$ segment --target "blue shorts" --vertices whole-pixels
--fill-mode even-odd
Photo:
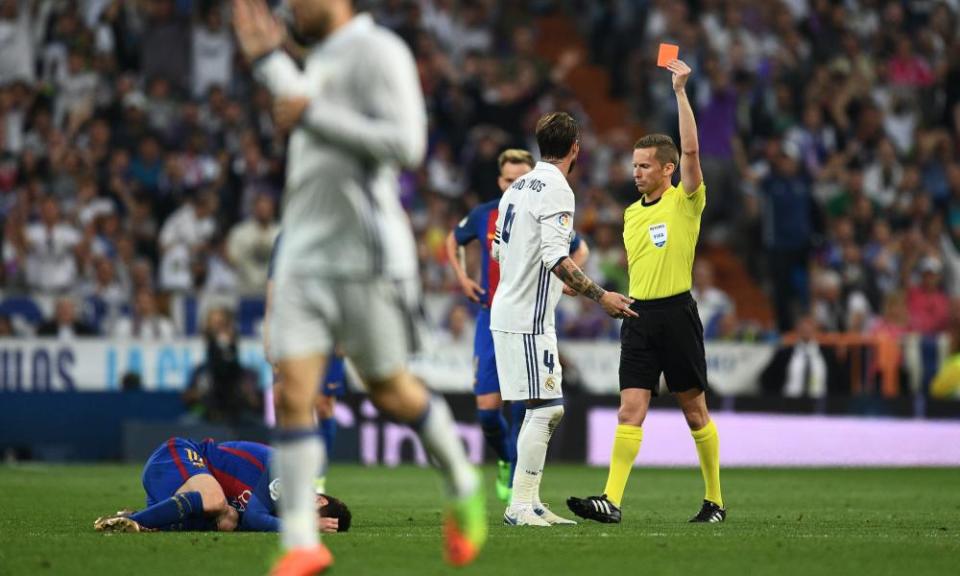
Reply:
[[[474,359],[475,373],[474,392],[476,396],[493,393],[500,393],[500,386],[496,363],[496,359],[492,334],[490,330],[490,312],[489,308],[484,308],[477,314],[474,347]]]
[[[324,396],[341,398],[345,395],[346,389],[346,378],[345,361],[342,356],[334,355],[329,356],[329,363],[323,384],[320,391]]]
[[[201,447],[195,442],[182,438],[170,438],[154,451],[148,460],[143,470],[142,479],[142,484],[147,496],[146,501],[148,507],[171,497],[189,478],[198,474],[211,474],[205,463]]]

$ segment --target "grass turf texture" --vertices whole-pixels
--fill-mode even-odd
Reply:
[[[634,470],[625,499],[624,523],[618,526],[593,523],[547,529],[506,527],[501,524],[502,505],[493,499],[493,468],[484,470],[490,499],[491,537],[480,561],[459,574],[707,574],[711,576],[759,574],[942,574],[954,573],[960,553],[960,529],[954,521],[960,514],[960,470],[818,470],[748,469],[723,471],[724,492],[730,515],[724,525],[689,525],[685,521],[698,510],[702,488],[698,470]],[[137,466],[24,466],[0,467],[0,575],[134,574],[138,576],[193,574],[264,574],[277,548],[277,535],[193,533],[98,535],[91,529],[94,518],[126,506],[142,508],[143,498]],[[346,500],[355,515],[352,532],[325,538],[336,557],[335,574],[363,575],[440,574],[454,572],[440,561],[440,514],[438,482],[432,471],[407,467],[394,470],[334,466],[328,479],[331,493]],[[605,470],[548,464],[542,496],[561,514],[569,515],[563,501],[571,494],[583,496],[601,489]]]

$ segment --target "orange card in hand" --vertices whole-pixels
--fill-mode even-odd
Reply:
[[[669,62],[678,58],[679,52],[679,47],[676,45],[660,43],[657,61],[657,66],[662,67],[666,67]]]

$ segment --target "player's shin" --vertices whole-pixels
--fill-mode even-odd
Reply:
[[[518,441],[517,448],[518,457],[511,506],[526,506],[540,503],[539,491],[548,445],[554,431],[562,418],[564,411],[561,398],[533,407],[528,407]]]
[[[279,429],[276,434],[274,463],[272,472],[279,482],[280,496],[278,500],[278,507],[281,519],[281,540],[284,549],[311,548],[318,545],[318,531],[315,500],[314,479],[325,458],[323,445],[314,427]]]
[[[520,432],[526,413],[526,407],[522,401],[515,401],[509,403],[511,416],[510,425],[511,447],[512,448],[511,459],[511,489],[516,474],[517,456],[519,437]]]
[[[705,500],[712,502],[722,508],[723,504],[720,488],[719,439],[716,426],[712,420],[707,425],[700,429],[690,431],[695,442],[705,486]]]
[[[430,397],[425,408],[419,418],[410,424],[419,436],[428,454],[437,462],[447,481],[449,493],[458,498],[469,495],[476,489],[478,481],[477,475],[467,458],[448,405],[442,398]]]
[[[616,429],[614,441],[612,449],[607,482],[604,491],[610,501],[619,507],[622,501],[624,491],[634,462],[639,451],[643,435],[642,427],[623,424],[619,424]]]
[[[208,528],[209,522],[204,516],[202,497],[200,491],[179,493],[139,512],[133,514],[128,517],[145,528],[150,528],[166,530],[202,530]]]
[[[485,439],[488,445],[496,454],[499,460],[510,462],[511,458],[510,442],[508,425],[500,409],[488,409],[490,410],[479,409],[477,413]]]

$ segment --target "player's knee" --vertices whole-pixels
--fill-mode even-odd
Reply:
[[[222,490],[208,489],[204,489],[200,491],[203,504],[204,513],[208,515],[219,515],[227,512],[229,505]]]
[[[503,402],[499,393],[491,393],[489,394],[481,394],[476,397],[478,410],[502,410]]]
[[[315,405],[318,418],[322,420],[333,417],[335,402],[332,397],[323,396],[319,396]]]
[[[293,387],[281,383],[275,386],[274,395],[274,405],[278,414],[283,415],[292,415],[301,412],[310,412],[311,402],[309,395],[305,395],[299,390]]]
[[[632,404],[622,404],[618,410],[618,423],[620,424],[636,426],[642,426],[646,415],[646,407]]]
[[[684,410],[684,416],[688,426],[692,430],[699,430],[706,426],[709,422],[709,415],[706,409],[702,409],[698,408]]]

